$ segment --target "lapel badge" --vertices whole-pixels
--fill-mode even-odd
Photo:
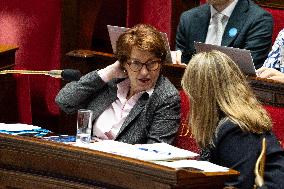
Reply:
[[[232,37],[236,36],[236,35],[238,31],[236,28],[231,28],[229,31],[229,36]]]

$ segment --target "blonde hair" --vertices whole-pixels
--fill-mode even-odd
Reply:
[[[245,77],[241,72],[237,65],[224,53],[217,51],[213,51],[209,52],[204,52],[195,55],[188,64],[182,79],[182,86],[190,99],[189,127],[197,142],[202,148],[208,147],[213,144],[214,135],[217,131],[218,124],[222,118],[227,117],[238,125],[244,131],[251,132],[259,134],[271,130],[271,121],[267,113],[258,101],[252,92],[247,82]]]

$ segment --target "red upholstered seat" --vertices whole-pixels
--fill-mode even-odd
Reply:
[[[192,151],[198,153],[200,152],[200,150],[198,146],[195,141],[195,140],[192,136],[188,127],[188,114],[190,105],[188,97],[183,90],[180,91],[181,103],[181,122],[177,137],[176,138],[174,142],[174,145],[180,148]]]
[[[271,8],[263,7],[263,8],[272,14],[274,20],[274,24],[272,40],[274,42],[280,30],[282,30],[284,27],[284,9]]]
[[[273,123],[273,130],[276,136],[280,142],[282,147],[284,148],[284,107],[279,107],[267,105],[264,106],[267,111],[270,115]]]
[[[284,147],[284,107],[280,107],[265,105],[266,110],[267,110],[271,117],[273,122],[273,130],[277,137],[281,143],[282,147]],[[262,7],[266,10],[272,14],[274,20],[274,24],[272,40],[274,42],[280,30],[282,30],[284,27],[284,9],[272,8]]]

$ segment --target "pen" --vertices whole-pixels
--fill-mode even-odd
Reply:
[[[139,147],[141,148],[137,148],[144,151],[148,151],[148,149],[147,148],[143,148]]]
[[[171,153],[170,152],[166,153],[168,152],[163,152],[153,149],[155,150],[148,150],[150,149],[139,147],[141,148],[137,148],[144,151],[150,151],[154,152],[158,154],[162,154],[171,155]]]
[[[160,154],[172,155],[171,154],[170,152],[161,152],[157,150],[153,150],[153,152]]]

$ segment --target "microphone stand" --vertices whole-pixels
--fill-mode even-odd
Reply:
[[[0,74],[25,74],[42,75],[46,75],[56,78],[61,78],[61,76],[62,70],[58,70],[42,71],[26,70],[2,70],[1,72],[0,70]]]

